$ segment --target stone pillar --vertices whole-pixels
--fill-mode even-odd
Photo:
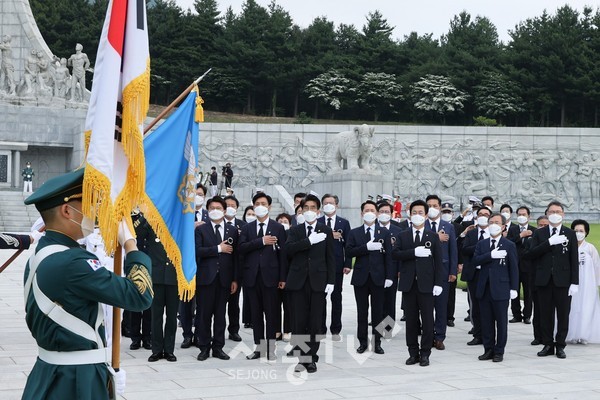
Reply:
[[[21,183],[21,178],[20,174],[21,172],[20,157],[20,153],[22,153],[18,150],[13,151],[13,178],[12,187],[14,188],[18,188]]]

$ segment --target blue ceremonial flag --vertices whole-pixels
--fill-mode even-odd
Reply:
[[[167,254],[177,271],[179,295],[182,300],[191,299],[195,292],[196,267],[194,230],[195,216],[195,192],[199,137],[199,128],[196,110],[202,100],[195,88],[187,97],[177,110],[161,125],[144,139],[144,145],[146,168],[146,193],[142,202],[145,216],[164,246]]]

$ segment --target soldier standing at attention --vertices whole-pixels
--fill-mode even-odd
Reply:
[[[27,162],[26,166],[27,167],[23,169],[22,174],[24,185],[23,193],[31,193],[33,192],[32,187],[32,181],[33,177],[35,174],[30,162]]]

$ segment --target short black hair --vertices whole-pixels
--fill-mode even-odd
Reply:
[[[509,209],[511,214],[513,213],[513,209],[512,208],[509,204],[506,203],[501,205],[500,210],[501,211],[506,208],[508,208]]]
[[[339,200],[338,196],[334,194],[326,193],[326,194],[322,196],[321,201],[323,204],[324,200],[324,199],[329,198],[329,197],[334,198],[336,206],[337,205],[339,204]]]
[[[482,205],[484,201],[489,200],[490,200],[493,206],[494,202],[494,199],[490,196],[484,196],[481,200]]]
[[[562,203],[556,200],[554,200],[549,203],[546,209],[546,214],[548,210],[551,206],[559,206],[564,213],[564,207]]]
[[[377,210],[378,212],[382,209],[380,208],[389,207],[390,211],[394,210],[393,209],[392,206],[389,202],[385,201],[379,201],[381,202],[377,203]]]
[[[252,200],[252,204],[255,204],[256,201],[261,198],[266,198],[269,206],[270,205],[272,204],[272,197],[263,192],[259,192],[253,196]]]
[[[223,200],[225,201],[230,200],[234,200],[236,204],[236,207],[239,207],[239,201],[236,197],[232,195],[227,195],[229,196],[225,196]]]
[[[294,195],[294,199],[301,198],[302,198],[306,197],[306,193],[303,192],[299,192]]]
[[[212,170],[216,170],[216,167],[214,166],[211,167]]]
[[[196,186],[196,190],[197,189],[201,188],[206,196],[207,191],[206,187],[200,183],[199,182]]]
[[[519,206],[516,211],[518,215],[519,210],[523,210],[522,209],[526,211],[527,215],[529,216],[531,215],[531,211],[527,206],[521,205],[523,206]]]
[[[316,202],[317,206],[317,210],[321,208],[321,202],[318,197],[312,194],[309,194],[305,197],[304,197],[300,204],[300,205],[303,209],[307,201],[312,201]]]
[[[428,202],[430,200],[437,200],[439,205],[441,206],[442,202],[440,197],[438,195],[432,194],[434,195],[428,195],[426,198],[425,202]]]
[[[282,213],[278,215],[275,220],[277,221],[281,218],[286,218],[291,225],[292,220],[292,216],[286,213]]]
[[[374,201],[370,200],[367,200],[361,204],[361,212],[363,212],[366,205],[370,204],[374,206],[377,210],[377,205]]]
[[[425,201],[421,199],[419,199],[412,202],[411,202],[409,210],[409,213],[412,214],[412,209],[416,206],[424,206],[425,215],[426,214],[427,214],[429,210],[429,207]]]
[[[220,203],[224,210],[226,210],[227,206],[224,199],[217,195],[209,199],[206,204],[206,208],[208,209],[211,204],[215,202]]]
[[[590,229],[589,223],[585,220],[581,219],[575,219],[571,224],[571,229],[573,229],[574,231],[575,226],[579,225],[583,225],[587,237],[589,235]]]
[[[482,206],[477,212],[477,214],[478,216],[480,211],[481,212],[483,210],[487,210],[490,214],[490,216],[493,212],[490,208],[486,206]]]
[[[302,208],[303,208],[301,204],[300,204],[296,206],[294,210],[294,213],[297,214],[298,212],[298,210],[302,210]]]

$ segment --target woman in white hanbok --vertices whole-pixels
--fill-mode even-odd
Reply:
[[[584,220],[574,220],[570,227],[575,230],[578,242],[579,260],[579,289],[577,293],[572,296],[570,313],[568,334],[566,340],[572,343],[579,343],[583,344],[592,343],[600,343],[600,298],[598,288],[600,285],[600,257],[598,251],[592,244],[584,240],[589,233],[589,224]]]

